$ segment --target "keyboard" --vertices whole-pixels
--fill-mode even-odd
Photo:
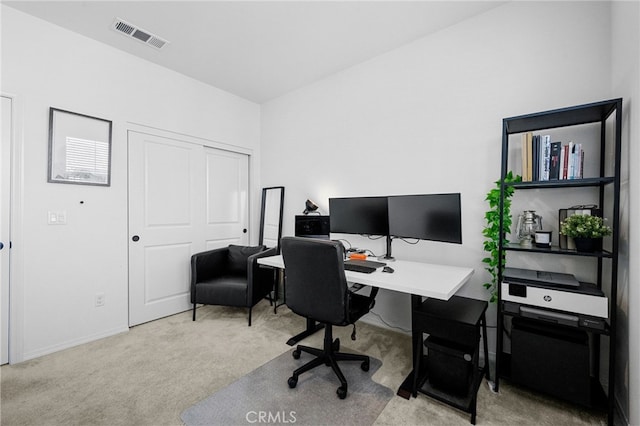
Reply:
[[[366,266],[364,265],[345,262],[344,265],[344,269],[350,271],[358,272],[363,273],[372,273],[377,269],[374,267]]]

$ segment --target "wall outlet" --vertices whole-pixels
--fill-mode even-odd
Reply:
[[[97,307],[101,307],[105,305],[105,294],[103,293],[97,293],[95,297],[95,306]]]

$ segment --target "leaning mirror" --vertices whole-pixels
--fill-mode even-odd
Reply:
[[[284,186],[271,187],[263,188],[262,193],[262,200],[260,226],[259,244],[269,247],[277,247],[279,253],[279,242],[282,235],[283,208],[284,202]]]

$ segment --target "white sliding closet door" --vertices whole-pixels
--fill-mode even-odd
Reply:
[[[230,244],[249,245],[248,224],[248,155],[236,153],[205,147],[206,167],[206,227],[205,231],[206,249],[210,249],[228,246]]]
[[[134,132],[129,132],[129,322],[131,326],[190,309],[190,258],[192,254],[211,248],[247,241],[248,181],[248,156],[231,153],[180,140]]]

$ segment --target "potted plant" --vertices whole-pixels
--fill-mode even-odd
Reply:
[[[606,219],[597,216],[576,214],[568,217],[560,224],[560,234],[573,238],[576,245],[576,250],[582,252],[592,252],[601,249],[602,245],[602,237],[611,235],[612,231],[610,227],[604,223]]]
[[[489,203],[490,208],[485,214],[486,225],[483,230],[483,234],[486,239],[483,244],[484,250],[489,254],[481,261],[487,265],[485,268],[491,276],[491,281],[482,285],[491,293],[490,302],[494,303],[498,300],[497,291],[499,271],[498,265],[502,263],[503,269],[505,262],[505,251],[502,251],[502,262],[500,262],[500,242],[504,245],[510,243],[505,236],[510,233],[512,222],[510,211],[511,203],[511,198],[515,191],[514,187],[508,184],[515,182],[520,182],[522,179],[520,175],[514,175],[510,170],[504,179],[503,208],[502,214],[503,218],[502,229],[500,229],[500,220],[501,212],[499,211],[500,199],[501,194],[500,190],[502,182],[499,180],[495,182],[495,187],[488,192],[485,200]]]

